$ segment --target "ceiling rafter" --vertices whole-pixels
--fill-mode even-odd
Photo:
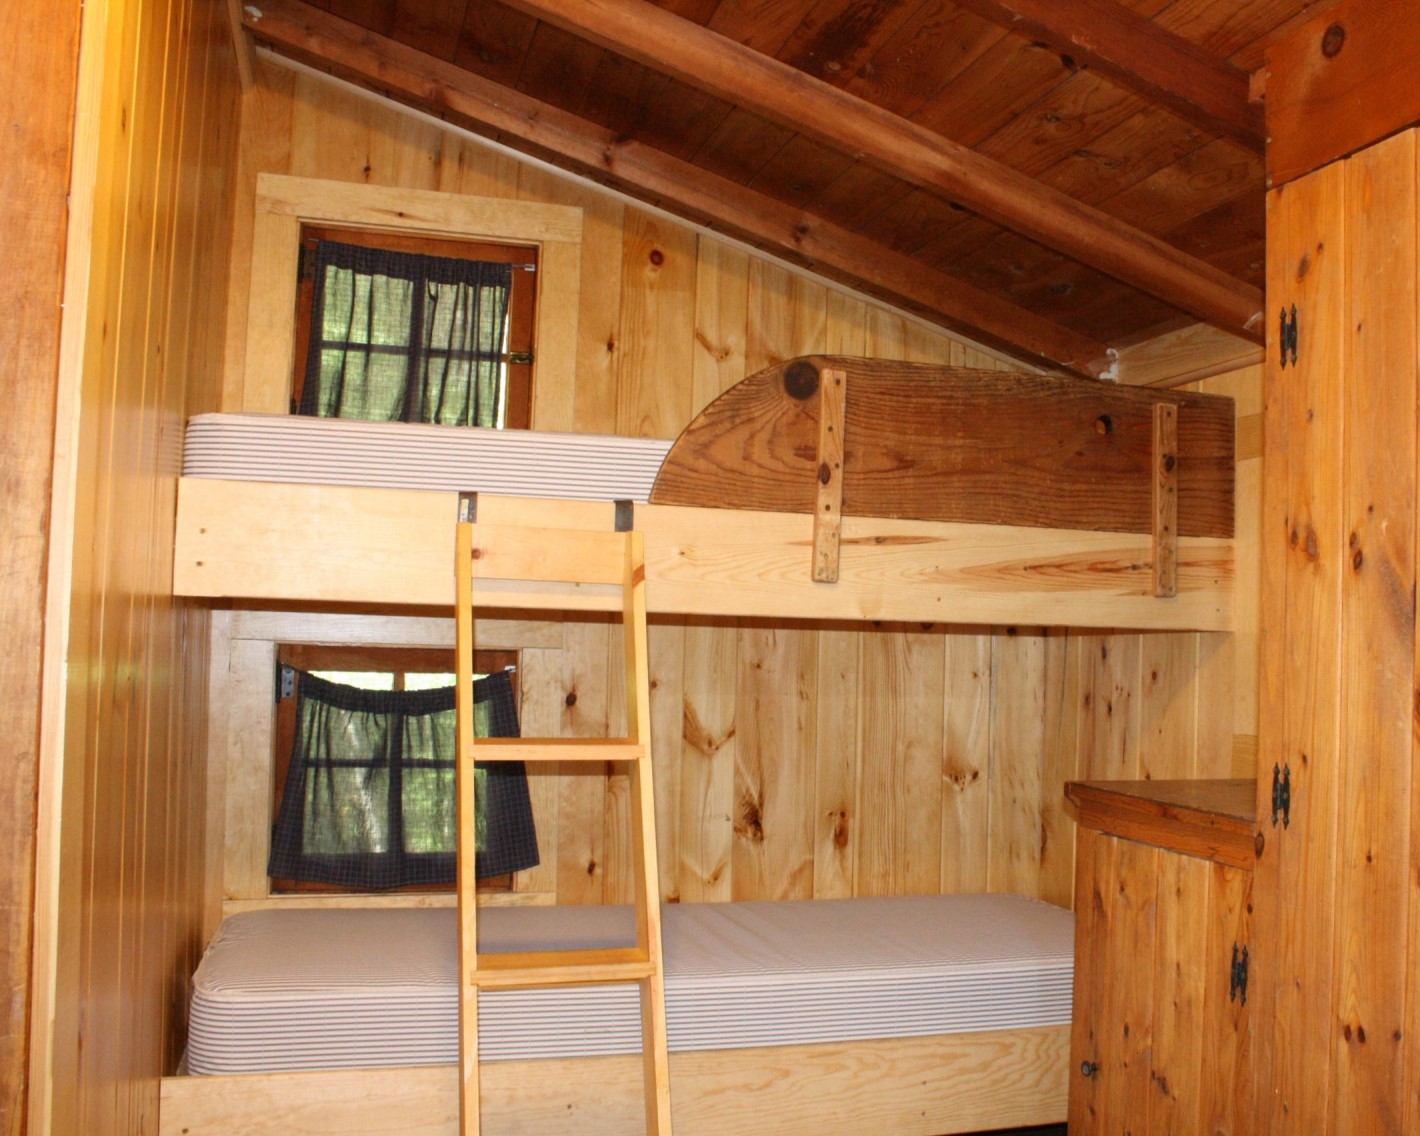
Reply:
[[[1263,153],[1265,131],[1261,104],[1250,101],[1248,74],[1113,0],[953,0],[960,7],[1016,33],[1034,38],[1145,98],[1163,106],[1210,133],[1224,136],[1259,154]]]
[[[660,70],[790,128],[840,148],[910,183],[941,192],[987,219],[1037,241],[1218,326],[1253,339],[1260,338],[1263,292],[1148,234],[890,112],[642,0],[506,0],[510,5],[617,53]]]
[[[1099,374],[1108,364],[1106,346],[857,234],[612,131],[295,0],[264,0],[260,8],[247,6],[243,21],[256,40],[294,58],[331,70],[334,74],[617,188],[783,256],[1021,357],[1086,374]]]

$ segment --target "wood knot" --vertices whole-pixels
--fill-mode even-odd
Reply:
[[[1114,428],[1114,424],[1111,416],[1106,414],[1098,416],[1093,425],[1095,433],[1101,436],[1106,436],[1112,433]]]
[[[1325,58],[1334,59],[1338,56],[1344,46],[1347,34],[1343,25],[1339,23],[1333,23],[1324,32],[1321,43],[1321,51]]]
[[[820,464],[818,472],[818,479],[821,485],[828,485],[831,479],[832,472],[827,462]]]
[[[1171,473],[1176,469],[1177,461],[1175,454],[1170,453],[1163,456],[1163,468],[1165,472]]]
[[[570,708],[575,706],[577,702],[577,695],[575,691],[572,691],[567,693],[564,700],[566,707]]]
[[[820,375],[816,367],[804,360],[796,360],[785,368],[783,379],[785,393],[794,400],[803,402],[817,393]]]
[[[658,267],[663,265],[665,258],[661,250],[653,248],[648,255],[648,259],[653,266]]]

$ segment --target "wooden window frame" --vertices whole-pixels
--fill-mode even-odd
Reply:
[[[308,671],[327,671],[393,673],[397,676],[396,689],[402,689],[398,679],[409,673],[455,673],[455,654],[452,648],[394,647],[312,644],[279,644],[276,651],[277,665]],[[273,733],[272,795],[270,806],[270,823],[275,824],[289,770],[296,726],[296,698],[292,696],[278,700]],[[411,885],[374,893],[355,887],[329,883],[268,877],[268,895],[356,895],[406,893],[447,893],[456,891],[455,883]],[[514,697],[521,704],[516,672],[520,654],[515,650],[486,649],[475,651],[475,673],[482,674],[512,668]],[[511,892],[514,886],[512,873],[478,880],[478,892]]]
[[[569,390],[573,390],[577,352],[583,211],[577,207],[358,184],[263,173],[257,179],[251,265],[240,381],[227,384],[223,410],[283,414],[289,412],[296,355],[296,295],[302,226],[331,226],[383,233],[534,246],[538,249],[531,425],[542,430],[571,430]]]
[[[503,355],[507,378],[504,413],[505,429],[530,429],[532,408],[532,381],[537,290],[536,275],[539,251],[536,245],[366,230],[330,225],[303,224],[300,237],[301,255],[297,286],[290,407],[294,414],[301,401],[308,366],[316,289],[315,272],[305,266],[314,264],[314,251],[318,241],[334,241],[350,245],[459,260],[474,260],[514,265],[509,300],[508,338]]]

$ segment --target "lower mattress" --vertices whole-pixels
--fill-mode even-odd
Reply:
[[[1066,910],[1015,895],[974,894],[665,906],[663,916],[668,1041],[671,1051],[735,1048],[1046,1026],[1069,1023],[1073,969],[1073,916]],[[189,1072],[212,1074],[454,1063],[457,1059],[457,912],[446,909],[269,909],[239,914],[226,920],[194,976],[188,1055]],[[487,991],[479,999],[480,1056],[485,1061],[632,1053],[640,1050],[639,992],[634,985]],[[480,945],[484,952],[623,946],[635,941],[630,907],[494,907],[479,911]]]

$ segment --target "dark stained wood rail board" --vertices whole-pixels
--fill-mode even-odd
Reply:
[[[1200,779],[1192,780],[1067,782],[1066,797],[1076,807],[1079,824],[1086,828],[1251,871],[1256,860],[1256,783],[1250,779]]]
[[[650,499],[654,503],[811,513],[817,496],[819,374],[827,366],[847,372],[842,513],[849,515],[1141,533],[1152,532],[1152,414],[1156,402],[1178,406],[1178,529],[1182,536],[1233,536],[1234,410],[1230,398],[1125,387],[1102,382],[844,357],[814,356],[785,362],[752,375],[714,400],[680,435],[662,465]]]

